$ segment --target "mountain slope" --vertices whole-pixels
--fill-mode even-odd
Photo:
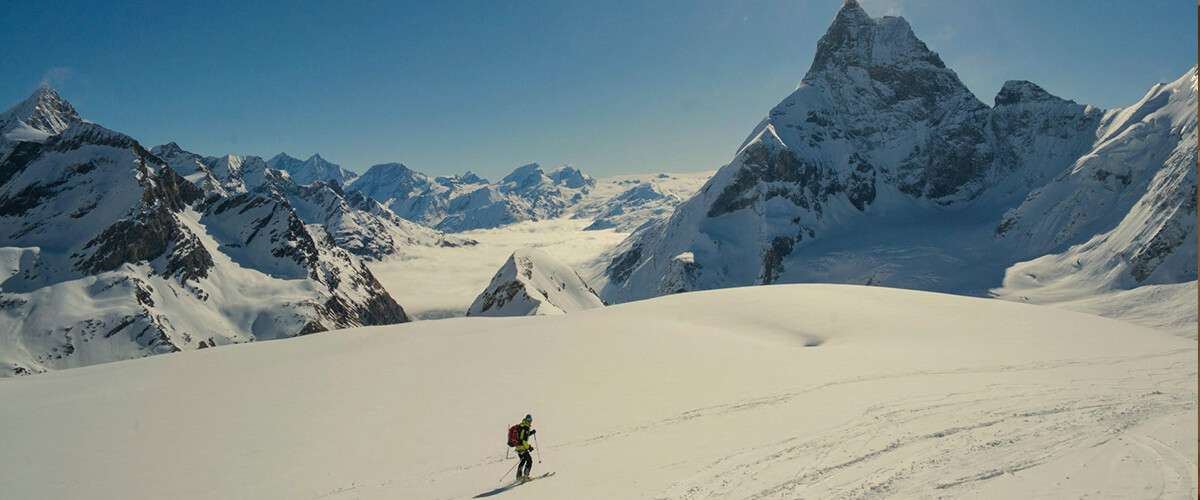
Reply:
[[[306,227],[285,200],[252,194],[246,184],[259,185],[276,173],[254,157],[199,158],[176,147],[160,148],[187,172],[187,179],[133,139],[90,122],[76,121],[41,142],[20,141],[0,162],[0,305],[0,375],[24,374],[225,344],[286,337],[340,328],[407,321],[407,316],[358,259],[339,249],[320,228]]]
[[[467,312],[467,316],[520,316],[568,314],[604,306],[603,302],[575,271],[543,251],[530,248],[516,250],[498,271],[487,288],[476,299]]]
[[[1103,111],[1056,97],[1030,82],[1008,81],[989,108],[974,97],[901,18],[871,19],[854,0],[847,0],[819,44],[811,68],[795,92],[770,111],[733,158],[697,194],[680,205],[670,219],[643,227],[584,273],[607,302],[621,302],[686,291],[776,283],[819,282],[868,284],[984,296],[1000,284],[1012,265],[1066,249],[1117,227],[1144,194],[1161,202],[1146,202],[1147,214],[1131,218],[1130,230],[1148,217],[1171,227],[1139,237],[1145,247],[1142,272],[1158,261],[1188,262],[1195,249],[1183,243],[1196,227],[1185,192],[1194,191],[1194,170],[1181,169],[1150,184],[1166,158],[1176,154],[1178,166],[1194,155],[1194,89],[1187,84],[1195,70],[1176,83],[1154,91],[1147,101],[1125,110]],[[1178,264],[1159,283],[1196,280],[1195,267]],[[1103,259],[1085,259],[1099,274],[1110,267]],[[1157,125],[1128,126],[1147,118]],[[1149,251],[1152,234],[1163,234]],[[1091,196],[1073,190],[1084,188],[1096,191]],[[1117,168],[1122,162],[1137,162],[1136,166]],[[1129,287],[1109,280],[1106,286]]]
[[[1197,258],[1197,194],[1196,70],[1175,82],[1153,88],[1136,106],[1108,113],[1095,148],[1050,184],[1032,194],[999,224],[1002,241],[1020,247],[1015,253],[1037,256],[1008,268],[1002,286],[992,291],[998,297],[1040,303],[1079,303],[1079,310],[1102,312],[1113,317],[1131,316],[1142,324],[1157,323],[1195,339]],[[1192,313],[1179,318],[1177,311],[1159,309],[1148,316],[1138,304],[1181,304],[1177,309]],[[1099,309],[1089,303],[1106,296],[1113,304]],[[1149,303],[1137,296],[1153,294]],[[1129,300],[1113,300],[1126,295]],[[1145,292],[1127,292],[1143,288]]]
[[[480,498],[512,482],[502,434],[528,412],[534,416],[541,460],[533,472],[558,471],[554,478],[516,487],[495,498],[899,498],[1194,498],[1196,494],[1196,343],[1118,322],[1046,307],[874,287],[789,284],[685,294],[554,317],[464,318],[381,327],[163,356],[0,381],[0,498],[362,498]]]

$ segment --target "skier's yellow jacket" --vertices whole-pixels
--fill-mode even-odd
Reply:
[[[531,428],[531,421],[528,419],[523,419],[520,424],[520,429],[519,434],[520,444],[513,448],[519,453],[522,452],[526,452],[532,449],[532,447],[529,443],[529,437],[535,432]]]

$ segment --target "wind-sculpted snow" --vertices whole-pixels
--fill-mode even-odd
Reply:
[[[776,283],[820,282],[866,284],[1050,302],[1064,290],[1039,295],[1030,289],[1071,282],[1077,285],[1073,298],[1152,284],[1176,284],[1196,281],[1196,94],[1194,69],[1175,83],[1159,86],[1133,107],[1108,112],[1053,96],[1032,82],[1007,81],[990,107],[979,101],[899,17],[870,18],[854,0],[848,0],[818,45],[812,66],[796,90],[768,113],[732,159],[694,196],[681,204],[666,222],[645,225],[584,272],[607,302],[624,302],[679,292]],[[1187,301],[1173,314],[1178,319],[1188,315]],[[1006,291],[993,292],[1003,281]]]
[[[0,497],[7,498],[395,498],[472,499],[495,492],[516,460],[502,441],[506,428],[532,413],[538,441],[534,475],[555,471],[554,478],[515,487],[493,498],[641,499],[804,498],[930,499],[943,498],[1195,498],[1197,494],[1197,353],[1195,341],[1071,311],[1009,302],[873,287],[822,285],[775,285],[675,295],[559,316],[454,319],[411,323],[162,356],[0,381]]]

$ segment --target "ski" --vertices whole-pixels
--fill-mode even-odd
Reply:
[[[539,476],[525,478],[521,480],[524,483],[531,482],[538,479],[542,479],[546,478],[551,477],[557,473],[552,471],[553,472],[548,472],[543,474]]]

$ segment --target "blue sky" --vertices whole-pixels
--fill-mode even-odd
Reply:
[[[398,161],[420,171],[439,175],[473,170],[493,180],[529,161],[552,167],[569,163],[595,176],[640,172],[683,172],[715,169],[724,164],[766,111],[792,91],[810,66],[817,41],[832,20],[842,0],[780,1],[469,1],[111,2],[42,0],[6,2],[0,42],[0,109],[20,101],[44,81],[60,91],[87,118],[152,145],[173,141],[202,155],[249,154],[269,157],[281,151],[303,158],[315,153],[360,173],[374,163]],[[1155,83],[1175,80],[1196,63],[1196,8],[1191,0],[1106,1],[992,0],[861,0],[870,16],[902,15],[980,99],[989,104],[1005,79],[1027,79],[1062,97],[1106,108],[1132,105]]]

